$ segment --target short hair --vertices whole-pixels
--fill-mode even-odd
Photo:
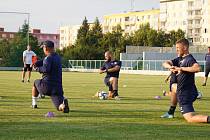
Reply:
[[[109,51],[104,52],[110,55],[112,55],[112,53],[113,52]]]
[[[175,43],[178,44],[183,44],[181,45],[185,46],[189,48],[189,41],[187,39],[183,38],[184,39],[180,39]]]

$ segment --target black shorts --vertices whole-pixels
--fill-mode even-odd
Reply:
[[[26,72],[27,71],[32,71],[32,67],[30,67],[30,64],[26,64],[26,66],[22,69]]]
[[[180,110],[183,115],[190,112],[195,112],[193,105],[193,103],[189,104],[183,105],[180,105]]]
[[[104,83],[106,86],[110,86],[110,80],[109,82],[110,78],[111,77],[107,77],[104,79]]]
[[[51,95],[50,91],[46,82],[41,79],[38,79],[34,81],[34,87],[37,89],[38,93],[45,95],[51,96]]]
[[[206,66],[205,71],[205,77],[208,77],[210,70],[210,66]]]
[[[187,95],[183,96],[177,95],[177,97],[179,104],[181,113],[184,114],[191,112],[196,112],[194,111],[193,102],[197,99],[197,95],[191,95],[185,96]]]

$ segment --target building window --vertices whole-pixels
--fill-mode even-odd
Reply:
[[[205,27],[204,33],[207,33],[207,29]]]
[[[10,34],[10,38],[14,38],[14,34]]]
[[[2,38],[6,38],[6,34],[2,34]]]
[[[129,17],[125,17],[125,21],[129,21]]]

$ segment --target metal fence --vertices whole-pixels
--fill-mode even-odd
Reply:
[[[161,71],[165,71],[166,69],[162,67],[162,63],[167,60],[121,60],[122,64],[121,69],[124,70],[144,70]],[[103,65],[104,61],[105,60],[69,60],[69,66],[67,67],[74,69],[98,69]],[[203,72],[205,68],[205,61],[198,61],[201,67],[201,72]]]

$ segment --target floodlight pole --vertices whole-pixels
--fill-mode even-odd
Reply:
[[[30,26],[29,28],[30,21],[29,23],[30,17],[30,13],[20,12],[1,12],[0,10],[0,14],[18,14],[27,15],[28,28],[27,39],[27,45],[30,45],[30,38],[29,40],[30,36],[29,37],[30,34]]]

